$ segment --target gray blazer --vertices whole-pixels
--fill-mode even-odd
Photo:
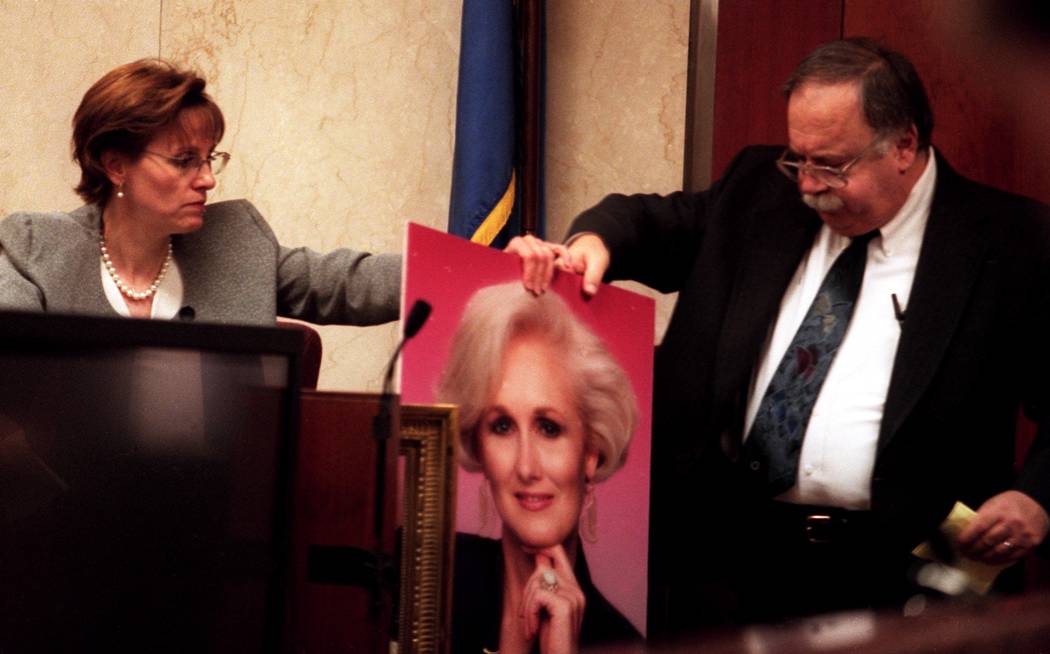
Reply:
[[[305,248],[284,248],[255,207],[243,199],[208,205],[203,227],[195,233],[173,237],[174,256],[184,280],[184,305],[192,307],[197,321],[272,325],[278,315],[324,324],[373,325],[397,319],[399,310],[401,256],[388,254],[373,255],[341,248],[325,255]],[[99,234],[101,211],[96,205],[86,205],[70,213],[15,213],[0,222],[0,309],[24,310],[116,316],[103,291],[99,266]]]

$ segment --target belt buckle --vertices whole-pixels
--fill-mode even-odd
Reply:
[[[806,540],[812,544],[823,544],[832,542],[831,533],[832,519],[830,515],[822,514],[813,514],[805,517],[805,530]]]

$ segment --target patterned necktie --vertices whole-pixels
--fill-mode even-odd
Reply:
[[[806,315],[777,368],[763,397],[743,450],[745,460],[757,484],[764,485],[769,496],[779,495],[795,484],[802,442],[813,407],[834,357],[848,327],[862,282],[867,255],[867,243],[880,233],[876,230],[854,238],[848,247],[839,255],[826,275]]]

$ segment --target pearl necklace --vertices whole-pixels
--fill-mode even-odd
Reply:
[[[133,301],[142,301],[151,298],[156,292],[161,282],[169,268],[173,257],[173,250],[171,238],[169,240],[166,257],[157,275],[148,289],[144,291],[136,291],[128,286],[125,281],[121,278],[112,262],[106,246],[104,236],[100,235],[99,242],[102,261],[105,268],[122,295]]]

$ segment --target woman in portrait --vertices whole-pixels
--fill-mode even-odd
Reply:
[[[143,59],[111,70],[88,89],[73,117],[73,156],[82,174],[76,190],[86,205],[68,213],[13,214],[0,223],[0,308],[164,319],[177,317],[216,322],[272,324],[278,314],[320,323],[375,324],[397,319],[401,260],[398,255],[375,255],[343,249],[326,254],[281,246],[269,226],[251,203],[239,200],[207,204],[208,194],[231,155],[216,150],[226,128],[222,112],[205,91],[205,79],[161,59]]]
[[[482,288],[469,301],[452,342],[450,357],[440,380],[436,400],[459,404],[460,465],[484,475],[483,494],[490,496],[502,523],[500,540],[464,535],[457,536],[453,609],[453,652],[572,652],[582,645],[639,638],[637,632],[596,589],[590,579],[580,540],[581,520],[584,533],[595,531],[594,485],[608,478],[623,465],[636,420],[637,409],[629,378],[595,334],[582,324],[555,293],[533,296],[516,283]]]

